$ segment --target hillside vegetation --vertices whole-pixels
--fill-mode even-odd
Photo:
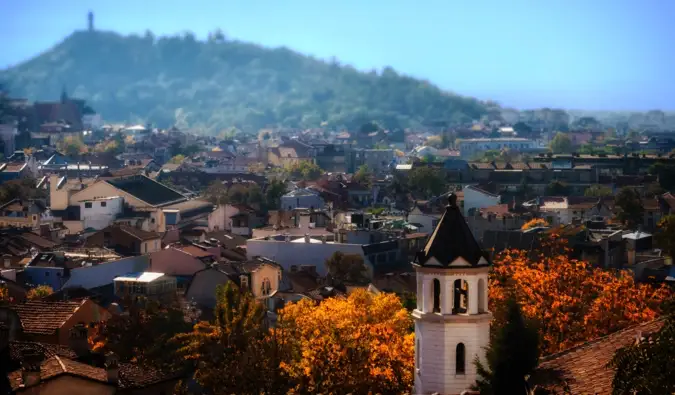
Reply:
[[[53,48],[21,64],[0,72],[0,81],[5,81],[13,95],[35,100],[57,100],[64,85],[72,97],[83,98],[108,121],[125,121],[150,122],[162,127],[178,124],[217,133],[224,128],[235,126],[245,130],[255,130],[269,126],[298,127],[314,127],[321,126],[356,128],[365,122],[374,120],[389,128],[407,127],[450,122],[464,122],[479,118],[487,112],[486,103],[448,93],[425,81],[401,75],[390,68],[377,72],[362,72],[334,61],[323,61],[282,48],[267,48],[244,42],[228,40],[218,35],[206,41],[198,41],[189,33],[180,36],[155,38],[149,31],[145,36],[122,36],[114,32],[75,32]]]

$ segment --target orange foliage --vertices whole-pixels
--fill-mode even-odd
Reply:
[[[529,221],[522,225],[521,230],[525,230],[537,227],[545,227],[549,226],[548,222],[544,219],[540,218],[536,218]]]
[[[498,310],[512,291],[521,305],[524,315],[539,322],[543,354],[554,353],[592,339],[603,336],[633,324],[651,320],[659,315],[661,302],[671,295],[667,288],[635,283],[629,271],[610,271],[592,267],[586,262],[569,259],[563,243],[558,240],[551,249],[533,256],[524,251],[508,250],[500,254],[494,261],[489,292],[491,308]]]
[[[396,295],[385,293],[374,295],[359,289],[346,298],[333,298],[322,301],[318,306],[306,300],[285,307],[280,314],[279,327],[294,351],[280,365],[282,369],[296,385],[291,393],[402,393],[410,391],[413,379],[414,335],[411,331],[411,318]]]
[[[26,296],[30,300],[38,300],[50,295],[54,292],[52,288],[49,286],[44,285],[40,285],[35,288],[29,290]]]
[[[0,286],[0,301],[4,302],[5,301],[9,301],[9,294],[7,288],[3,286]]]

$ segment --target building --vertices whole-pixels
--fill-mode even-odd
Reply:
[[[50,210],[46,208],[44,203],[39,200],[35,200],[23,201],[19,199],[15,199],[0,206],[0,227],[23,227],[35,229],[39,229],[42,224],[52,224],[54,219]]]
[[[134,298],[139,297],[144,297],[149,299],[169,301],[176,293],[177,285],[176,278],[159,273],[153,272],[142,272],[138,273],[132,273],[121,276],[114,279],[114,290],[115,296],[121,299],[128,297]]]
[[[478,186],[470,185],[463,189],[464,194],[463,207],[464,215],[468,215],[469,213],[473,213],[476,209],[480,209],[495,206],[499,204],[501,199],[499,195],[490,192]]]
[[[415,322],[415,361],[414,394],[459,394],[468,389],[476,382],[477,374],[473,361],[478,357],[485,362],[485,348],[489,343],[491,314],[488,310],[488,281],[489,261],[470,231],[458,206],[455,194],[450,194],[449,203],[434,232],[424,248],[413,263],[417,278],[417,305],[412,314]]]
[[[304,161],[314,162],[316,155],[316,149],[310,145],[301,142],[296,140],[289,140],[284,142],[277,147],[268,149],[268,161],[271,165],[285,167]]]
[[[161,235],[155,232],[150,232],[131,226],[123,224],[115,224],[107,227],[99,231],[88,237],[85,243],[85,247],[100,247],[109,248],[114,250],[121,254],[128,255],[138,255],[156,252],[161,249]]]
[[[388,171],[395,161],[395,151],[392,149],[361,149],[357,148],[349,151],[346,154],[347,162],[346,160],[347,173],[354,173],[362,166],[367,166],[369,170],[375,173],[380,173]]]
[[[313,209],[322,209],[324,206],[324,201],[319,195],[319,193],[309,188],[298,188],[282,196],[280,200],[280,207],[284,210],[290,211],[294,209],[302,208]]]
[[[536,141],[524,138],[514,137],[502,137],[498,138],[481,138],[459,139],[456,141],[456,145],[459,149],[462,158],[470,158],[480,153],[490,150],[500,150],[507,149],[522,152],[532,151],[542,147]]]
[[[12,124],[0,124],[0,153],[2,153],[4,158],[7,158],[13,154],[15,149],[15,141],[16,137],[19,133],[16,125]]]
[[[37,253],[28,263],[25,267],[23,273],[25,282],[33,286],[45,285],[50,287],[54,290],[58,290],[67,282],[70,272],[65,254],[60,252]]]
[[[112,196],[108,197],[101,197],[92,199],[82,200],[79,205],[81,219],[83,220],[83,229],[91,229],[100,230],[110,225],[116,218],[122,214],[124,202],[123,198],[119,196]]]

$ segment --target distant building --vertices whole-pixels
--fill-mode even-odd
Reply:
[[[291,210],[300,208],[317,209],[321,209],[324,207],[324,203],[318,192],[305,188],[298,188],[282,196],[280,200],[280,207],[284,210]]]
[[[151,272],[142,272],[138,273],[132,273],[114,278],[114,292],[116,297],[121,298],[129,297],[133,298],[138,297],[143,297],[155,300],[169,300],[175,295],[177,287],[176,278],[161,273]]]
[[[505,137],[503,138],[485,138],[459,139],[456,141],[456,145],[459,149],[462,158],[469,158],[476,155],[476,154],[490,150],[501,150],[506,149],[523,152],[530,151],[541,148],[536,141],[524,138],[512,137]]]

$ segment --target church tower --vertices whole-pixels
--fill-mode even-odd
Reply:
[[[489,330],[492,316],[488,309],[488,281],[489,261],[473,236],[457,204],[457,197],[452,193],[445,211],[423,251],[419,252],[413,264],[417,277],[417,305],[413,313],[415,324],[415,361],[414,394],[430,394],[457,395],[468,389],[476,382],[477,374],[473,361],[477,356],[483,360],[489,341]]]

